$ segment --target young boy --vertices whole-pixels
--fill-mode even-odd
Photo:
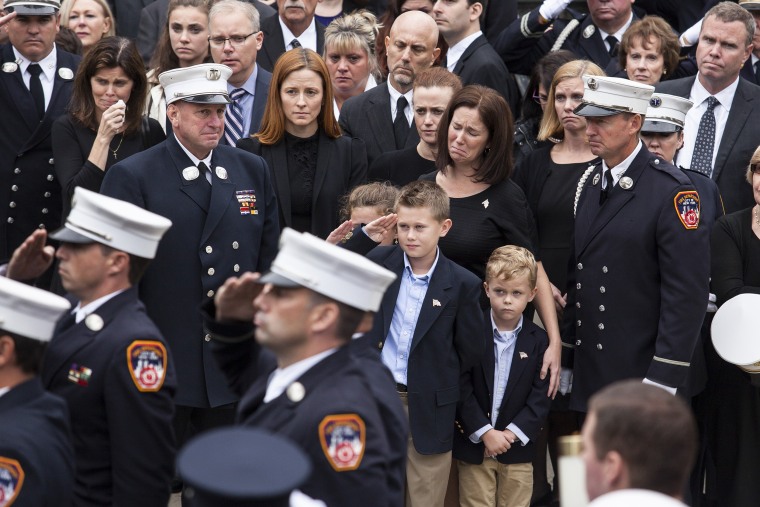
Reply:
[[[526,306],[536,295],[537,264],[533,256],[527,249],[515,246],[504,246],[495,250],[489,258],[484,286],[491,308],[485,315],[484,334],[489,346],[480,363],[468,372],[473,392],[459,404],[457,427],[453,450],[458,469],[461,507],[528,507],[532,492],[532,460],[536,450],[533,443],[548,413],[551,399],[547,397],[548,377],[542,381],[540,374],[543,355],[548,345],[548,338],[545,332],[522,315]]]
[[[383,362],[390,370],[395,380],[399,394],[408,414],[411,434],[408,443],[406,487],[406,507],[443,506],[451,464],[451,455],[456,407],[461,391],[465,393],[471,389],[460,383],[460,376],[478,364],[483,353],[484,343],[478,332],[483,327],[482,312],[479,307],[480,282],[473,274],[444,257],[437,247],[439,238],[446,235],[452,225],[449,215],[449,201],[445,192],[433,182],[415,181],[402,188],[396,202],[398,246],[377,247],[368,254],[369,258],[397,274],[398,278],[387,290],[369,335],[371,343],[379,345]]]

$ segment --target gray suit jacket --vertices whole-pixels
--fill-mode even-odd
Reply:
[[[386,83],[382,83],[370,90],[349,99],[342,106],[339,123],[345,135],[363,140],[366,146],[369,165],[371,166],[374,159],[383,153],[396,150],[393,125],[390,106],[390,95]],[[419,134],[412,123],[404,148],[414,146],[419,142]]]
[[[754,205],[752,189],[745,179],[746,168],[754,151],[760,144],[760,131],[757,127],[760,123],[760,87],[741,78],[733,100],[723,135],[719,142],[712,178],[717,184],[724,203],[726,215]],[[656,86],[656,91],[688,98],[696,76],[663,82]]]

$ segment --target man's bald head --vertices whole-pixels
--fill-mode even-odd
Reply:
[[[387,51],[387,63],[389,71],[389,80],[392,86],[401,93],[405,93],[411,89],[416,74],[432,66],[440,51],[437,47],[438,35],[438,28],[432,17],[420,11],[409,11],[397,17],[391,28],[389,35],[385,40]]]

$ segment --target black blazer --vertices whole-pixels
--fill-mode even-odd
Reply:
[[[38,121],[33,112],[35,108],[31,94],[23,81],[20,68],[12,72],[0,72],[0,111],[4,111],[3,120],[0,124],[0,213],[0,260],[7,259],[29,234],[42,225],[49,230],[54,230],[60,225],[62,204],[60,186],[55,177],[51,130],[54,120],[63,114],[69,102],[73,88],[74,78],[81,58],[57,49],[57,66],[52,94],[42,121]],[[2,64],[15,62],[15,57],[11,45],[7,44],[2,47]]]
[[[452,450],[456,403],[470,393],[469,380],[461,375],[480,361],[484,347],[482,336],[477,330],[481,330],[483,325],[482,312],[479,306],[481,283],[477,277],[440,253],[437,265],[430,281],[413,335],[408,363],[407,383],[410,428],[415,448],[420,454],[435,454]],[[404,270],[403,251],[397,246],[375,248],[367,254],[368,258],[399,276],[387,289],[367,340],[381,349],[389,332]]]
[[[756,127],[760,124],[760,87],[745,79],[741,79],[736,90],[723,134],[719,144],[712,179],[717,183],[727,214],[755,205],[751,186],[746,182],[745,173],[753,152],[760,144],[760,129]],[[696,76],[659,83],[656,88],[657,92],[689,98]]]
[[[497,456],[498,462],[506,464],[532,462],[536,451],[535,440],[549,412],[551,400],[546,394],[548,388],[549,376],[542,380],[540,376],[544,353],[548,346],[547,333],[525,317],[522,328],[516,339],[507,386],[500,407],[495,429],[502,431],[513,422],[530,440],[525,446],[516,441],[507,452]],[[484,313],[484,330],[485,350],[481,362],[466,373],[471,377],[472,393],[467,399],[461,401],[458,407],[457,430],[454,437],[453,457],[474,464],[482,464],[484,456],[484,446],[482,442],[474,444],[468,436],[491,422],[491,413],[494,388],[494,335],[489,308]]]
[[[262,67],[271,73],[277,60],[285,51],[286,46],[292,41],[285,41],[283,33],[279,21],[279,15],[262,20],[261,29],[264,33],[264,39],[262,47],[257,56],[257,63]],[[320,23],[315,21],[317,36],[317,53],[322,56],[324,45],[324,37],[325,27]]]
[[[390,105],[390,94],[386,83],[382,83],[377,86],[357,96],[349,99],[342,105],[339,123],[345,135],[361,139],[365,142],[369,165],[382,153],[396,151],[396,147]],[[412,123],[404,148],[416,146],[419,141],[419,135],[413,122]]]
[[[459,76],[463,85],[478,84],[492,88],[502,95],[509,105],[515,118],[519,110],[519,104],[521,97],[514,80],[501,58],[489,43],[485,36],[481,35],[468,46],[455,65],[453,73]]]
[[[321,131],[319,143],[312,204],[312,228],[311,233],[325,239],[339,223],[340,198],[357,186],[367,182],[367,165],[364,144],[361,140],[349,138],[344,136],[333,140]],[[270,146],[260,144],[258,139],[250,138],[240,138],[236,147],[263,157],[269,168],[277,197],[279,213],[280,228],[292,226],[290,181],[288,171],[288,156],[286,144],[284,140]]]

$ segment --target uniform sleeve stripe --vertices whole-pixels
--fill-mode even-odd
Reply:
[[[656,361],[660,362],[677,366],[689,367],[691,363],[687,362],[677,361],[669,359],[662,358],[655,356],[652,358]]]

